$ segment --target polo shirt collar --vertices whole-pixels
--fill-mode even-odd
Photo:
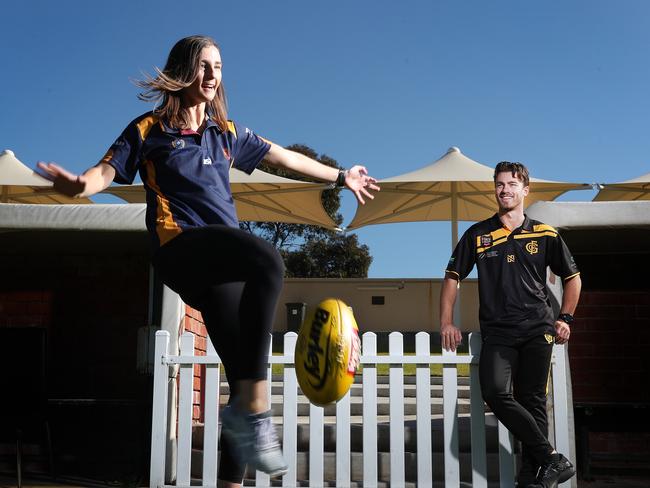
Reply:
[[[171,134],[181,134],[181,130],[170,126],[164,121],[160,118],[160,123],[162,128],[164,132]],[[205,114],[206,120],[206,130],[211,127],[217,127],[218,130],[219,127],[214,120],[211,113],[207,110]]]
[[[520,227],[522,230],[529,231],[533,231],[533,225],[530,219],[527,214],[524,214],[524,221]],[[504,226],[500,219],[498,213],[495,213],[491,219],[492,223],[495,228],[500,228]]]

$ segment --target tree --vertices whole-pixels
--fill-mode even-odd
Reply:
[[[283,252],[287,277],[349,278],[354,277],[367,277],[368,270],[372,260],[367,245],[360,245],[356,235],[335,235],[322,239],[314,239],[307,241],[299,250],[288,252]]]
[[[241,222],[240,227],[263,238],[276,247],[284,258],[287,277],[366,277],[372,260],[367,245],[359,245],[357,235],[343,235],[318,226],[272,222]],[[333,188],[322,193],[322,202],[325,209],[338,226],[343,223],[343,216],[339,213],[341,188]],[[319,155],[308,146],[298,144],[286,147],[332,167],[340,167],[337,161],[325,155]],[[281,176],[306,181],[313,181],[306,177],[262,163],[261,170]]]

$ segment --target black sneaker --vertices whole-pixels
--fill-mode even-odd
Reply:
[[[558,484],[566,481],[572,477],[575,473],[575,469],[571,462],[561,454],[557,453],[551,455],[551,458],[541,466],[536,480],[534,484],[530,485],[530,488],[555,488]]]

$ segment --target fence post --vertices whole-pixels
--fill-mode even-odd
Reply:
[[[324,484],[324,467],[323,463],[324,455],[324,408],[315,405],[310,402],[309,413],[310,417],[309,422],[309,484],[310,488],[323,488]]]
[[[167,439],[167,391],[168,365],[163,361],[167,354],[170,337],[169,331],[157,331],[155,337],[155,346],[153,367],[154,373],[152,414],[151,466],[150,464],[150,486],[153,488],[163,487],[165,480],[165,459]]]
[[[472,476],[472,484],[473,488],[487,488],[487,473],[486,450],[485,425],[485,408],[482,396],[478,372],[478,364],[471,363],[470,366],[470,406],[471,440]],[[470,356],[479,356],[481,348],[481,337],[480,333],[471,333],[469,336],[469,350]]]
[[[551,364],[552,372],[553,402],[553,415],[555,431],[555,447],[558,452],[564,453],[568,456],[570,452],[569,427],[568,416],[568,399],[566,374],[567,376],[566,359],[565,355],[566,351],[565,346],[559,345],[554,345]],[[571,480],[562,483],[561,487],[571,487]]]
[[[455,487],[460,485],[459,462],[458,418],[458,412],[457,399],[458,395],[457,374],[457,367],[455,362],[457,355],[455,351],[448,351],[442,348],[442,357],[449,362],[443,363],[443,399],[444,451],[445,481],[445,486]]]
[[[349,390],[345,396],[338,401],[336,405],[336,487],[349,488],[351,479],[350,466],[351,455],[350,424],[350,409],[351,396]]]
[[[404,389],[403,364],[391,364],[389,370],[390,425],[390,486],[396,488],[403,488],[405,484],[404,423]],[[393,332],[389,334],[389,356],[403,356],[403,337],[401,333],[397,332]]]
[[[430,364],[418,364],[416,367],[416,403],[417,415],[416,419],[417,439],[417,473],[418,487],[427,488],[432,487],[433,480],[432,457],[431,420],[431,375]],[[415,337],[416,341],[415,348],[416,355],[421,356],[430,356],[430,337],[428,333],[424,332],[418,332]]]
[[[283,486],[296,486],[297,482],[297,391],[298,387],[293,358],[297,339],[297,334],[294,332],[287,332],[284,337],[284,345],[283,354],[286,360],[284,365],[283,382],[283,453],[288,465],[288,471],[283,477]]]
[[[259,488],[263,488],[271,486],[270,477],[269,475],[261,471],[256,471],[255,478],[256,476],[256,482],[255,486]],[[272,406],[272,387],[273,379],[272,368],[272,364],[270,360],[267,369],[267,397],[269,400],[269,406]],[[273,356],[273,335],[270,333],[270,337],[268,353],[269,358]]]
[[[220,360],[210,339],[208,337],[206,355],[214,360],[214,363],[206,364],[205,369],[204,422],[203,457],[202,482],[204,486],[216,486],[217,476],[218,431],[220,384]]]
[[[191,465],[191,449],[193,401],[193,386],[194,364],[190,363],[188,364],[181,364],[179,376],[178,438],[177,477],[177,484],[181,486],[189,486],[191,477],[190,469]],[[186,332],[181,336],[180,347],[180,352],[181,356],[194,356],[194,334]]]
[[[504,425],[499,420],[498,425],[499,457],[499,479],[501,488],[511,488],[514,484],[514,458],[513,439],[512,435]]]
[[[368,488],[377,488],[378,477],[377,460],[378,455],[377,414],[377,369],[375,364],[363,364],[362,380],[363,422],[363,476],[364,486]],[[368,332],[362,335],[362,356],[375,356],[377,353],[377,337],[374,332]]]

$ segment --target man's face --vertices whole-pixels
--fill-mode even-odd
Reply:
[[[513,210],[521,206],[522,210],[525,196],[529,194],[529,187],[524,185],[522,181],[517,176],[513,176],[511,171],[497,173],[495,183],[495,195],[500,211],[505,212]]]

